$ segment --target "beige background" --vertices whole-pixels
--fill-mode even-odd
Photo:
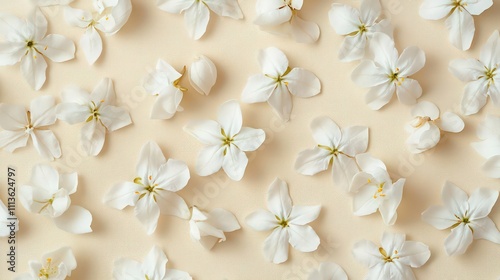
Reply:
[[[129,109],[135,124],[107,135],[105,147],[99,157],[84,157],[78,147],[79,126],[59,122],[52,127],[61,142],[63,157],[51,164],[62,171],[79,171],[79,191],[72,196],[73,203],[88,208],[93,214],[92,234],[72,235],[56,228],[48,219],[29,213],[19,204],[17,210],[21,228],[18,234],[18,272],[28,272],[27,261],[40,258],[43,253],[69,244],[73,249],[79,264],[71,279],[111,279],[113,260],[124,256],[142,261],[154,244],[161,246],[170,260],[168,266],[189,272],[196,279],[305,279],[310,269],[325,261],[332,261],[342,265],[350,279],[362,279],[368,270],[352,258],[351,249],[356,240],[367,239],[378,242],[383,231],[404,232],[410,240],[422,241],[431,247],[432,257],[425,266],[414,271],[419,279],[493,280],[500,277],[500,245],[485,241],[475,241],[464,256],[447,257],[442,244],[449,231],[439,231],[422,221],[420,215],[429,205],[440,204],[440,191],[445,180],[451,180],[470,193],[477,187],[500,189],[498,180],[488,179],[479,168],[484,161],[468,144],[478,140],[475,135],[476,125],[488,114],[500,114],[490,101],[480,114],[465,118],[466,129],[458,135],[447,135],[435,149],[421,155],[410,155],[405,148],[406,134],[402,126],[410,120],[409,108],[394,100],[380,111],[371,111],[364,103],[364,90],[351,83],[350,74],[357,63],[340,63],[336,57],[342,39],[329,25],[327,13],[333,1],[321,0],[306,1],[301,16],[318,23],[323,34],[316,44],[304,45],[260,31],[252,22],[255,15],[255,0],[239,1],[246,19],[239,21],[212,15],[207,34],[199,42],[188,39],[182,16],[159,11],[153,1],[133,0],[134,9],[128,22],[118,34],[104,39],[104,53],[94,66],[88,66],[81,50],[77,48],[76,59],[65,63],[49,63],[47,82],[40,92],[34,92],[23,79],[18,65],[0,68],[0,102],[28,105],[31,99],[46,93],[59,98],[62,89],[73,83],[90,91],[104,77],[112,77],[120,103]],[[256,56],[258,50],[270,46],[280,47],[288,56],[291,66],[300,66],[312,71],[322,80],[322,94],[310,99],[295,99],[292,121],[283,124],[266,104],[242,105],[245,126],[265,129],[268,139],[258,151],[249,154],[250,162],[242,182],[231,182],[223,172],[203,178],[195,174],[194,167],[201,144],[181,129],[191,119],[215,118],[218,105],[229,99],[239,99],[247,78],[260,71]],[[188,185],[181,193],[190,206],[195,204],[206,209],[220,207],[233,211],[242,225],[242,230],[229,234],[227,241],[208,251],[190,240],[188,222],[177,218],[161,216],[157,231],[149,237],[130,209],[119,211],[103,205],[102,198],[112,185],[135,177],[135,165],[140,148],[148,139],[157,141],[167,157],[186,161],[193,175]],[[330,170],[313,177],[297,174],[292,167],[298,152],[314,145],[309,126],[312,119],[321,115],[329,116],[341,126],[364,125],[370,128],[369,152],[386,163],[394,179],[407,178],[397,224],[391,227],[384,225],[379,214],[366,217],[354,217],[351,213],[351,198],[332,183]],[[452,47],[448,41],[444,21],[425,21],[418,16],[419,0],[383,0],[385,15],[393,20],[397,48],[401,50],[414,44],[426,51],[427,61],[425,68],[415,75],[425,91],[421,99],[435,102],[441,109],[458,111],[464,85],[447,71],[449,61],[457,58],[478,57],[480,48],[494,30],[500,28],[500,2],[496,0],[492,8],[475,18],[477,30],[471,50],[465,53]],[[315,253],[302,253],[290,248],[289,260],[281,266],[266,262],[261,253],[262,243],[269,233],[252,231],[244,222],[245,217],[258,208],[265,207],[265,195],[269,184],[278,176],[288,182],[294,203],[302,205],[322,204],[321,216],[312,224],[321,239],[321,247]],[[201,96],[189,87],[187,80],[182,83],[190,88],[181,104],[186,109],[168,121],[149,120],[149,114],[154,99],[140,88],[141,80],[154,66],[158,58],[163,58],[179,70],[198,54],[208,55],[218,67],[219,78],[210,96]],[[6,200],[6,171],[8,164],[17,167],[18,183],[28,182],[33,164],[45,162],[30,145],[11,154],[0,150],[0,199]],[[49,32],[63,34],[78,42],[83,30],[67,26],[59,7],[43,9],[49,21]],[[30,1],[0,0],[0,10],[24,17],[29,14]],[[0,261],[0,279],[11,279],[13,274],[7,272],[5,262]],[[500,202],[489,216],[500,226]],[[0,239],[0,255],[6,255],[7,239]],[[90,1],[76,0],[73,7],[90,7]],[[360,1],[339,1],[358,6]]]

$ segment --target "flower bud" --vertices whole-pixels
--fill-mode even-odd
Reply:
[[[193,88],[201,94],[206,95],[210,93],[211,88],[215,85],[217,77],[217,70],[213,62],[208,58],[202,55],[194,61],[189,68],[189,81]]]

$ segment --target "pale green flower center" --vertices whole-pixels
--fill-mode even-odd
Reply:
[[[486,70],[485,73],[485,77],[489,84],[490,85],[494,83],[494,77],[496,76],[496,72],[497,68],[494,68],[490,69],[486,67],[485,66]]]
[[[288,222],[289,221],[284,218],[281,218],[277,216],[275,216],[275,217],[277,221],[279,226],[283,228],[285,228],[289,226]]]
[[[150,184],[147,185],[143,183],[141,178],[140,177],[136,177],[133,182],[136,184],[142,185],[143,187],[143,191],[139,192],[139,191],[134,192],[137,194],[141,194],[140,195],[138,199],[139,200],[141,199],[148,194],[152,194],[153,196],[153,198],[156,202],[156,193],[157,195],[159,190],[160,191],[165,190],[162,188],[158,188],[158,184],[154,184],[150,185]],[[150,182],[152,179],[151,175],[148,177]]]
[[[456,8],[457,9],[461,12],[464,10],[467,5],[467,3],[465,1],[461,0],[454,0],[453,6],[453,10],[452,10],[453,12]]]

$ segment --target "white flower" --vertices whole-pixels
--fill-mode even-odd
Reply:
[[[347,280],[348,278],[345,272],[338,264],[330,262],[322,262],[319,266],[319,268],[312,271],[311,272],[308,277],[307,280]]]
[[[370,215],[378,210],[382,216],[383,220],[386,225],[393,225],[397,219],[397,209],[402,199],[403,190],[405,179],[401,178],[393,184],[385,165],[382,161],[367,154],[361,154],[356,156],[356,162],[362,170],[353,177],[349,191],[353,193],[353,207],[354,215],[361,216]]]
[[[88,155],[97,156],[102,150],[105,140],[105,136],[108,131],[111,132],[127,126],[132,123],[129,113],[125,109],[121,107],[114,106],[116,97],[112,81],[108,78],[104,78],[94,89],[91,94],[80,88],[76,87],[69,87],[62,91],[62,102],[56,108],[57,118],[70,124],[85,123],[82,128],[80,138],[84,150]]]
[[[31,213],[36,213],[51,218],[57,227],[65,231],[76,234],[80,234],[92,232],[91,226],[92,220],[92,215],[88,210],[80,206],[72,206],[70,195],[74,194],[77,190],[78,180],[78,176],[76,172],[65,174],[59,174],[55,169],[48,165],[41,164],[34,166],[31,178],[30,184],[21,185],[19,192],[19,198],[23,206]]]
[[[116,280],[137,280],[141,279],[152,280],[192,280],[191,276],[186,272],[174,269],[167,269],[166,266],[168,260],[165,254],[158,246],[154,246],[145,258],[143,264],[131,259],[123,258],[114,261],[113,278]]]
[[[358,154],[363,153],[367,150],[369,134],[367,127],[359,126],[354,126],[344,129],[340,129],[334,121],[327,117],[318,117],[312,121],[311,126],[313,137],[318,145],[311,149],[305,150],[299,153],[295,163],[295,170],[300,173],[306,175],[314,175],[319,172],[326,170],[332,162],[332,170],[333,182],[347,192],[352,178],[359,170],[354,158]]]
[[[249,103],[268,102],[283,121],[289,121],[292,109],[292,100],[290,94],[303,98],[311,97],[320,93],[321,89],[321,85],[319,79],[311,72],[302,68],[290,68],[288,64],[288,60],[285,54],[280,50],[274,47],[270,47],[259,51],[258,58],[263,74],[252,75],[248,80],[242,95],[242,102]]]
[[[240,106],[236,100],[229,100],[221,105],[218,111],[217,121],[210,120],[196,121],[191,121],[183,129],[207,146],[200,151],[196,165],[196,170],[199,176],[208,176],[218,171],[222,168],[229,178],[236,181],[241,181],[248,163],[248,159],[245,152],[257,150],[261,146],[265,139],[265,132],[261,129],[257,129],[246,127],[242,127],[242,114]]]
[[[364,58],[366,47],[373,36],[375,32],[382,32],[393,38],[393,28],[389,19],[384,19],[380,20],[381,12],[381,6],[379,0],[362,0],[359,10],[347,5],[336,3],[332,4],[329,14],[330,23],[337,34],[346,36],[339,50],[338,57],[341,61],[348,62],[358,60]]]
[[[453,46],[464,51],[469,49],[471,45],[474,36],[475,30],[473,15],[479,15],[492,6],[493,2],[492,0],[424,0],[419,11],[421,17],[430,20],[438,20],[447,17],[445,24],[449,32],[449,39]]]
[[[102,53],[102,40],[98,30],[108,35],[112,35],[119,31],[125,24],[127,22],[132,10],[132,5],[130,0],[93,0],[94,11],[92,12],[69,7],[65,7],[64,14],[66,21],[73,26],[85,29],[85,33],[81,37],[79,44],[84,53],[88,63],[91,65],[95,63]]]
[[[157,3],[158,8],[164,11],[175,14],[184,13],[185,24],[190,37],[195,40],[199,39],[205,34],[210,17],[210,10],[220,16],[229,17],[235,19],[243,19],[243,14],[237,0],[158,0]]]
[[[173,215],[185,219],[189,219],[190,215],[188,207],[183,199],[175,193],[186,186],[190,178],[189,170],[186,164],[179,160],[172,159],[166,160],[159,146],[155,142],[149,141],[142,147],[136,169],[137,175],[133,182],[122,182],[113,186],[104,197],[104,203],[114,208],[121,210],[128,206],[135,206],[134,212],[136,217],[146,228],[148,235],[152,234],[156,229],[160,213],[166,215]]]
[[[407,105],[415,104],[417,99],[421,96],[422,92],[420,84],[415,80],[408,77],[419,71],[425,65],[425,54],[422,50],[415,46],[406,48],[400,56],[394,45],[394,41],[388,35],[378,32],[373,35],[369,45],[369,59],[363,60],[352,73],[352,80],[358,85],[362,87],[370,88],[364,99],[371,109],[377,110],[386,105],[391,99],[395,91],[400,102]]]
[[[217,71],[216,67],[212,61],[207,57],[202,55],[193,62],[189,68],[189,77],[190,83],[193,87],[197,91],[201,94],[208,95],[215,84],[217,79]]]
[[[432,206],[422,213],[422,219],[431,225],[440,230],[451,228],[451,234],[445,239],[445,250],[448,255],[457,255],[465,253],[467,249],[474,239],[485,239],[495,243],[500,244],[500,232],[496,227],[494,223],[488,216],[496,202],[499,195],[498,191],[482,188],[476,189],[469,198],[465,192],[451,182],[446,182],[442,191],[442,200],[445,206]]]
[[[406,142],[410,152],[415,153],[420,153],[430,149],[436,146],[440,140],[442,132],[446,132],[457,133],[462,131],[465,125],[462,119],[457,114],[450,112],[445,112],[441,117],[438,107],[433,103],[425,101],[421,101],[412,108],[411,113],[413,119],[405,128],[410,135]]]
[[[5,237],[10,235],[11,231],[17,232],[19,228],[19,222],[15,216],[11,216],[10,212],[4,203],[0,199],[0,237]],[[14,226],[12,227],[11,228],[13,222]]]
[[[44,254],[42,257],[42,261],[29,261],[30,272],[28,273],[22,274],[14,278],[14,280],[37,280],[41,279],[54,280],[63,280],[71,276],[71,273],[77,266],[76,260],[72,251],[70,247],[63,247],[57,250]]]
[[[47,31],[47,20],[38,7],[29,20],[24,20],[8,14],[0,13],[0,36],[4,37],[5,41],[0,44],[0,66],[11,65],[21,62],[21,71],[24,77],[27,81],[35,90],[39,90],[45,82],[47,64],[44,58],[45,56],[55,62],[62,62],[70,60],[74,58],[75,48],[74,43],[66,37],[56,34],[52,34],[45,36]]]
[[[483,141],[471,143],[472,147],[483,157],[488,161],[482,166],[483,171],[485,171],[488,176],[494,178],[500,178],[500,117],[498,117],[489,115],[478,125],[477,136]]]
[[[292,37],[296,42],[303,43],[314,43],[319,39],[320,33],[319,26],[313,22],[304,20],[298,16],[299,10],[301,10],[303,5],[304,0],[257,0],[256,5],[256,18],[254,21],[255,24],[260,26],[262,30],[266,31],[270,33]]]
[[[292,206],[292,201],[289,195],[288,187],[286,183],[277,177],[270,186],[267,195],[267,207],[269,211],[262,209],[258,210],[247,216],[246,223],[255,230],[260,231],[267,231],[272,230],[272,233],[268,236],[264,242],[264,255],[267,260],[277,264],[285,262],[288,258],[288,243],[301,252],[311,252],[316,250],[320,244],[320,240],[313,228],[308,225],[318,217],[321,209],[321,205],[313,206]]]
[[[489,38],[486,44],[482,47],[479,60],[473,59],[459,59],[451,61],[449,67],[449,71],[453,73],[460,80],[467,83],[461,104],[462,112],[466,115],[476,114],[486,103],[488,95],[495,106],[500,107],[500,68],[500,41],[499,32],[495,31]]]
[[[367,240],[363,240],[355,244],[353,250],[354,257],[360,262],[369,268],[369,272],[364,279],[380,279],[403,280],[416,280],[415,276],[411,268],[418,268],[425,264],[429,259],[431,254],[428,246],[421,242],[409,241],[405,241],[406,237],[405,234],[390,233],[386,232],[382,235],[381,246]]]
[[[190,225],[190,235],[193,240],[200,242],[206,249],[210,249],[217,243],[225,241],[226,239],[224,232],[231,232],[240,229],[240,226],[235,216],[229,211],[219,208],[214,209],[209,213],[199,210],[195,205],[192,209],[191,219],[189,223]]]
[[[67,5],[75,0],[31,0],[35,5],[42,6],[46,6],[63,5]]]
[[[148,74],[144,80],[143,85],[147,92],[158,97],[153,106],[150,117],[153,119],[169,119],[173,117],[177,111],[183,111],[182,107],[180,106],[183,96],[183,92],[188,90],[180,86],[180,81],[184,74],[185,68],[183,70],[183,74],[178,72],[169,64],[163,60],[158,59],[155,71]]]
[[[51,160],[61,157],[61,150],[59,142],[54,134],[51,130],[41,128],[54,124],[56,122],[55,105],[55,99],[51,96],[41,96],[32,100],[28,111],[22,106],[16,105],[0,104],[0,128],[5,129],[0,132],[0,147],[9,152],[12,152],[18,148],[26,146],[29,139],[32,139],[34,147],[40,155]]]

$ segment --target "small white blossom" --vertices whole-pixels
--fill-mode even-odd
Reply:
[[[445,250],[448,255],[457,255],[465,253],[467,249],[474,239],[485,239],[495,243],[500,244],[500,232],[496,227],[494,223],[488,216],[496,202],[499,195],[498,191],[482,188],[477,188],[469,197],[462,189],[450,182],[446,182],[442,191],[442,200],[445,206],[431,206],[422,213],[422,219],[431,225],[440,230],[451,228],[451,233],[446,239],[444,244]]]
[[[288,243],[297,250],[303,252],[311,252],[316,250],[320,243],[320,239],[312,227],[307,225],[317,219],[321,209],[321,205],[313,206],[293,206],[292,202],[286,182],[276,178],[269,188],[267,196],[267,207],[269,210],[260,209],[246,217],[246,223],[255,230],[260,231],[268,231],[272,230],[272,233],[268,236],[264,242],[264,255],[267,260],[277,264],[285,262],[288,258]]]
[[[413,119],[405,128],[410,135],[406,142],[410,152],[415,153],[421,153],[434,147],[439,143],[442,133],[446,132],[457,133],[462,131],[465,125],[462,119],[456,114],[452,112],[445,112],[441,117],[438,107],[433,103],[425,101],[421,101],[412,108],[411,113]]]
[[[359,64],[352,73],[352,80],[361,87],[370,88],[364,99],[371,109],[378,110],[387,104],[391,99],[395,91],[400,102],[406,105],[413,105],[423,92],[419,82],[409,77],[423,68],[426,59],[425,54],[422,50],[415,46],[406,48],[399,57],[399,55],[392,38],[382,32],[378,32],[373,35],[369,45],[369,56]]]
[[[63,280],[71,276],[72,270],[76,269],[77,265],[76,260],[71,248],[67,247],[63,247],[57,250],[44,254],[42,257],[42,261],[29,261],[30,272],[22,274],[14,278],[14,280]]]
[[[226,240],[225,232],[232,232],[241,228],[235,216],[230,212],[224,209],[216,208],[209,212],[201,211],[195,205],[192,209],[190,223],[190,235],[193,240],[198,242],[207,249],[211,249],[216,243],[220,243]]]

